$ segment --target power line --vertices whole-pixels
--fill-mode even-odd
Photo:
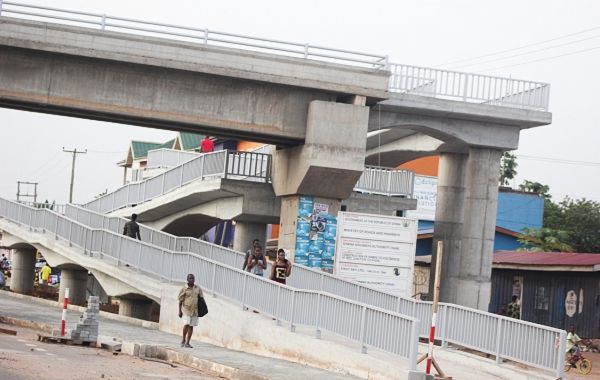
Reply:
[[[591,28],[576,32],[563,35],[550,39],[536,42],[524,45],[517,47],[486,54],[479,56],[452,61],[437,65],[433,67],[436,67],[450,65],[463,62],[470,61],[497,55],[518,50],[524,49],[525,48],[543,44],[585,33],[596,30],[600,29],[600,26],[596,26]]]
[[[583,53],[595,50],[600,49],[600,46],[597,46],[590,48],[567,53],[554,56],[537,59],[523,62],[519,63],[512,64],[491,68],[480,70],[476,72],[478,73],[497,70],[505,68],[519,66],[537,62],[545,61],[567,56]]]
[[[466,67],[476,66],[492,62],[504,60],[526,55],[557,48],[559,47],[566,46],[585,41],[593,39],[600,37],[600,35],[596,35],[589,37],[569,42],[551,46],[539,49],[528,51],[503,57],[496,58],[484,61],[451,67],[448,69],[453,70]]]
[[[600,166],[600,162],[585,161],[571,160],[567,160],[555,158],[535,156],[523,155],[517,154],[516,156],[519,158],[545,162],[556,163],[567,164],[571,165],[594,166]]]

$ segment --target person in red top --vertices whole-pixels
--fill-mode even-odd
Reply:
[[[208,135],[206,135],[200,144],[200,150],[202,153],[206,153],[213,152],[214,150],[214,144],[213,142]]]

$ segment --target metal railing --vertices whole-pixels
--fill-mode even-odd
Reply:
[[[392,63],[389,67],[391,74],[389,85],[389,91],[398,92],[438,98],[521,108],[544,110],[548,110],[550,89],[550,84],[537,82],[454,71]]]
[[[147,158],[147,168],[168,168],[181,165],[186,162],[198,157],[201,153],[186,151],[171,149],[162,148],[148,151]]]
[[[209,178],[226,178],[251,181],[269,182],[271,178],[271,156],[266,154],[248,152],[223,151],[202,154],[195,158],[151,178],[138,182],[127,184],[112,192],[85,204],[84,207],[103,213],[110,212],[131,205],[143,203],[174,190],[195,180]]]
[[[52,234],[74,246],[82,249],[83,254],[113,261],[115,265],[128,264],[131,268],[169,282],[185,282],[186,273],[195,273],[200,286],[208,293],[216,294],[238,302],[243,306],[255,309],[280,321],[288,322],[293,332],[297,324],[313,327],[318,338],[322,330],[327,330],[360,343],[363,353],[370,346],[396,354],[408,360],[410,369],[415,369],[418,350],[418,339],[419,323],[417,319],[324,292],[298,289],[277,283],[206,257],[220,254],[214,252],[219,246],[204,244],[204,255],[171,250],[146,242],[139,241],[111,231],[90,227],[47,209],[36,209],[11,201],[0,199],[0,215],[6,219],[27,226],[32,231]]]
[[[288,56],[379,69],[385,69],[387,65],[387,56],[326,47],[302,43],[284,41],[273,39],[261,38],[200,28],[145,21],[102,14],[74,11],[63,9],[6,1],[0,1],[0,15],[7,16],[17,16],[21,18],[54,22],[97,29],[153,36],[211,45],[237,48]]]
[[[359,180],[355,186],[354,191],[391,196],[402,196],[411,197],[413,193],[414,181],[414,172],[409,170],[389,168],[373,166],[366,166]]]
[[[441,303],[437,321],[436,338],[445,346],[450,343],[496,356],[498,363],[504,358],[540,368],[555,371],[558,375],[563,369],[563,349],[559,348],[556,343],[564,344],[566,331],[451,304]],[[353,282],[338,278],[328,273],[293,263],[292,275],[288,280],[288,284],[296,288],[324,292],[397,313],[410,316],[421,321],[430,321],[432,311],[431,302],[396,296]],[[140,224],[142,239],[163,248],[196,254],[235,268],[241,268],[244,261],[244,254],[236,251],[189,237],[178,237]],[[66,205],[66,215],[72,219],[95,228],[108,229],[116,233],[122,232],[127,219],[116,217],[110,217],[73,205]],[[418,335],[424,338],[429,337],[429,326],[425,323],[420,323]]]
[[[66,204],[61,204],[51,203],[41,202],[19,201],[17,202],[20,203],[36,209],[48,209],[54,211],[58,213],[63,214],[65,213]]]

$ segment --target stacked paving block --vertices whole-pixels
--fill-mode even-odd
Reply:
[[[100,309],[99,304],[99,296],[90,296],[88,300],[88,306],[85,312],[81,315],[76,327],[76,328],[70,331],[70,337],[75,344],[90,343],[96,343],[98,338],[98,328],[99,322],[98,318]]]

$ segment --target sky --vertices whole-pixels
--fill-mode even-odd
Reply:
[[[525,179],[549,185],[554,199],[559,200],[566,196],[600,201],[600,111],[596,93],[600,88],[600,2],[593,0],[563,1],[506,0],[502,1],[432,0],[366,2],[349,0],[260,1],[194,1],[172,0],[168,2],[128,0],[113,1],[31,0],[34,4],[201,28],[386,55],[394,62],[546,82],[551,84],[550,107],[553,117],[552,125],[522,131],[518,152],[518,173],[511,185],[516,186]],[[117,188],[122,182],[122,170],[115,163],[124,158],[131,139],[162,142],[175,136],[175,132],[5,109],[0,109],[0,197],[16,199],[17,181],[39,182],[38,199],[65,203],[68,199],[72,156],[62,149],[87,149],[87,154],[77,155],[74,202],[81,203],[91,200],[96,194]]]

